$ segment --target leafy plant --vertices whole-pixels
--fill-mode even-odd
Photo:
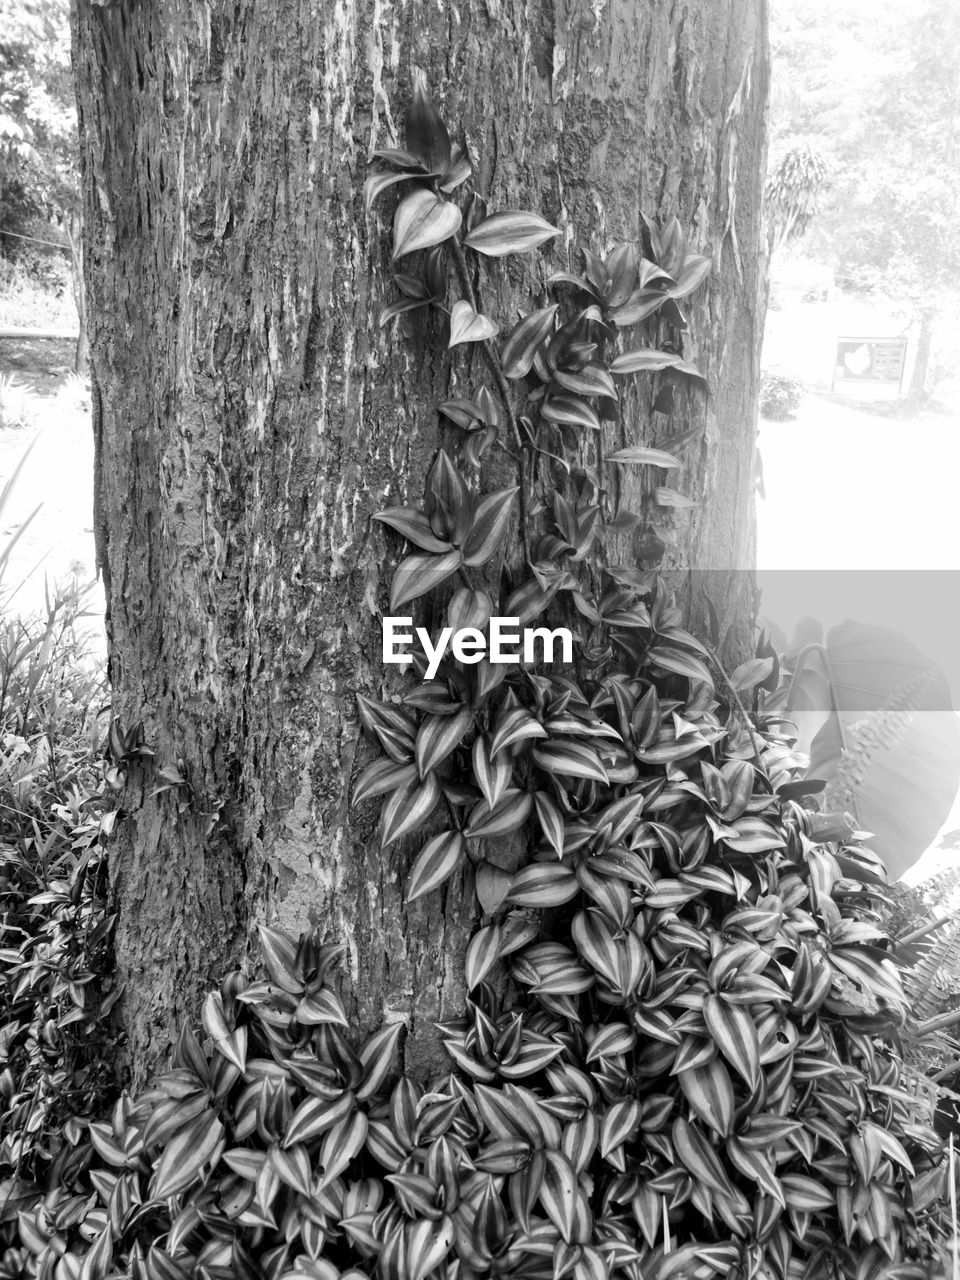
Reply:
[[[799,144],[787,148],[772,166],[765,183],[766,210],[774,249],[802,237],[818,212],[827,180],[828,168],[824,157],[808,144]]]
[[[64,1145],[63,1125],[71,1116],[95,1114],[115,1089],[115,1048],[104,1018],[116,993],[111,975],[110,920],[104,906],[106,863],[102,842],[116,816],[96,758],[96,704],[103,686],[84,658],[74,627],[85,593],[77,586],[53,595],[45,618],[29,621],[9,617],[0,627],[0,1094],[0,1175],[41,1176]]]
[[[802,804],[818,791],[776,706],[780,662],[768,645],[730,674],[691,632],[656,572],[607,560],[590,570],[586,554],[614,531],[652,532],[651,512],[683,509],[685,494],[658,482],[680,460],[624,423],[624,447],[604,458],[600,426],[620,412],[619,378],[655,376],[661,413],[679,386],[703,382],[681,350],[687,321],[678,304],[705,279],[709,259],[691,251],[675,219],[602,256],[585,249],[583,273],[552,276],[555,297],[506,328],[484,314],[476,284],[484,260],[533,251],[556,234],[537,214],[503,209],[473,221],[453,198],[471,171],[420,82],[409,107],[405,147],[379,153],[387,167],[367,181],[368,201],[405,182],[393,223],[394,260],[413,256],[384,319],[434,306],[449,312],[451,347],[479,342],[494,383],[437,406],[460,446],[437,452],[420,505],[387,507],[376,519],[406,544],[393,576],[390,610],[416,604],[427,616],[410,683],[395,700],[357,699],[369,755],[354,784],[354,805],[379,802],[381,846],[416,835],[421,845],[405,884],[408,902],[438,892],[457,873],[476,887],[477,926],[464,957],[464,1016],[441,1026],[451,1071],[427,1083],[403,1075],[401,1023],[359,1042],[331,983],[337,948],[261,928],[263,979],[232,973],[203,1005],[203,1038],[185,1026],[172,1068],[139,1098],[121,1097],[107,1120],[70,1126],[48,1190],[11,1180],[6,1190],[19,1215],[5,1266],[35,1276],[228,1277],[409,1280],[485,1275],[574,1280],[825,1276],[906,1280],[922,1276],[944,1172],[927,1096],[906,1089],[896,1044],[909,1007],[880,915],[889,893],[877,858]],[[464,661],[434,643],[431,620],[487,637],[492,616],[569,627],[575,639],[572,663]],[[638,465],[653,473],[640,514],[618,508],[615,468]],[[516,483],[484,494],[475,473],[488,450],[500,448],[516,469]],[[639,323],[660,326],[656,347],[621,335]]]

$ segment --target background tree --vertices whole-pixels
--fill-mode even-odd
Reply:
[[[924,390],[935,319],[953,313],[957,304],[956,278],[960,267],[960,201],[955,180],[960,134],[960,74],[954,58],[944,54],[960,41],[960,13],[955,6],[927,2],[906,8],[885,2],[867,5],[855,0],[838,7],[813,0],[773,6],[773,44],[778,86],[772,112],[773,155],[805,147],[822,155],[831,176],[808,240],[808,253],[832,264],[837,281],[846,287],[885,294],[920,324],[920,342],[912,390]]]
[[[0,7],[0,237],[5,255],[21,256],[30,243],[24,234],[50,239],[59,232],[70,255],[71,272],[80,328],[75,368],[81,372],[87,360],[79,214],[79,179],[77,155],[77,121],[70,61],[69,5],[66,0],[4,0]]]
[[[623,399],[622,420],[604,428],[605,445],[684,439],[683,488],[704,501],[640,534],[611,530],[607,549],[670,569],[698,623],[710,604],[731,653],[752,631],[752,508],[755,402],[764,284],[760,213],[767,42],[760,0],[688,1],[672,9],[620,0],[595,11],[575,5],[472,0],[448,11],[358,2],[293,11],[250,4],[107,6],[79,0],[75,29],[94,401],[99,556],[107,592],[115,754],[126,788],[113,876],[120,907],[118,962],[128,984],[123,1009],[136,1068],[146,1070],[167,1052],[176,1022],[225,967],[242,959],[253,924],[267,917],[293,933],[311,924],[348,945],[348,1013],[362,1028],[405,1019],[407,1070],[426,1071],[438,1061],[432,1023],[462,1008],[461,954],[471,927],[462,884],[451,882],[440,911],[429,899],[404,908],[398,878],[411,856],[403,844],[380,854],[371,812],[349,812],[349,780],[361,758],[354,695],[395,688],[381,661],[380,617],[399,542],[369,517],[416,494],[439,443],[460,440],[437,419],[436,403],[488,377],[482,361],[444,355],[446,322],[423,310],[378,329],[389,286],[390,227],[365,211],[361,190],[374,149],[403,143],[399,113],[418,65],[474,165],[475,215],[498,208],[533,208],[562,230],[552,255],[496,266],[475,280],[499,315],[532,306],[550,269],[580,270],[563,252],[572,237],[598,251],[643,234],[642,212],[662,222],[675,213],[713,269],[687,319],[650,335],[650,346],[672,342],[706,374],[712,394],[677,384],[672,417],[653,411],[655,383]],[[483,488],[497,487],[497,462],[484,469]]]

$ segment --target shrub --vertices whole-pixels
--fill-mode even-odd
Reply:
[[[21,1177],[41,1177],[63,1147],[63,1125],[73,1114],[97,1115],[113,1085],[115,1049],[103,1019],[113,997],[109,935],[111,922],[104,909],[106,867],[102,839],[114,819],[96,755],[97,715],[103,682],[85,659],[74,628],[85,592],[75,586],[54,595],[42,620],[7,619],[0,627],[0,1040],[0,1176],[14,1171]]]
[[[773,421],[787,421],[795,418],[804,393],[804,387],[801,380],[789,375],[773,373],[764,373],[761,380],[760,401],[760,412],[763,417]]]
[[[396,1023],[357,1045],[330,979],[336,948],[261,930],[266,981],[231,974],[203,1008],[204,1041],[185,1028],[171,1072],[80,1134],[57,1187],[24,1210],[17,1258],[28,1274],[46,1274],[65,1250],[65,1275],[96,1274],[320,1277],[376,1273],[390,1280],[452,1273],[542,1275],[665,1280],[670,1276],[918,1276],[930,1210],[942,1191],[941,1143],[929,1123],[929,1102],[905,1089],[895,1045],[907,1004],[878,917],[886,894],[881,866],[861,847],[814,844],[809,816],[795,801],[805,790],[789,738],[759,710],[755,734],[702,680],[690,684],[648,659],[633,676],[538,681],[533,698],[514,685],[501,691],[501,709],[449,751],[446,788],[479,789],[467,828],[506,822],[523,776],[535,816],[534,859],[512,877],[481,860],[475,867],[484,917],[464,960],[470,998],[463,1020],[443,1027],[453,1072],[424,1086],[392,1072],[403,1029]],[[405,704],[366,705],[370,738],[427,743],[439,721],[431,688],[421,683]],[[413,897],[439,884],[454,834],[429,838],[407,887]],[[686,640],[658,589],[647,604],[678,645]],[[393,760],[371,764],[359,782],[362,795],[400,765]],[[766,666],[734,674],[741,690]],[[642,592],[628,592],[621,608],[641,608]]]

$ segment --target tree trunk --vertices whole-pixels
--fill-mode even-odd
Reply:
[[[432,1023],[462,1011],[461,955],[473,924],[470,886],[460,883],[405,908],[401,885],[416,846],[378,850],[375,803],[350,812],[349,779],[370,754],[359,738],[354,694],[386,695],[398,686],[381,663],[381,618],[398,542],[369,518],[378,508],[421,497],[425,472],[443,436],[435,404],[481,383],[485,371],[448,351],[442,318],[422,311],[379,330],[378,310],[391,297],[389,197],[368,217],[360,192],[374,148],[402,144],[401,120],[414,66],[420,66],[451,127],[461,123],[488,208],[534,208],[563,230],[552,251],[494,266],[484,277],[488,310],[509,320],[554,269],[579,270],[564,248],[572,238],[599,251],[642,234],[641,212],[661,220],[675,213],[715,270],[694,300],[684,355],[704,370],[711,392],[683,391],[665,434],[694,431],[678,486],[702,501],[697,511],[677,515],[678,539],[664,559],[700,625],[708,595],[736,651],[753,625],[753,441],[765,280],[760,213],[767,75],[764,0],[682,0],[671,6],[627,0],[587,6],[563,0],[470,0],[433,7],[376,0],[265,5],[250,0],[111,5],[78,0],[75,28],[92,374],[100,407],[97,449],[99,557],[106,587],[114,718],[124,732],[140,723],[154,758],[129,761],[112,876],[120,908],[116,958],[127,984],[122,1010],[138,1075],[166,1056],[176,1025],[227,967],[243,963],[259,921],[297,933],[309,926],[346,945],[347,1008],[361,1027],[406,1020],[406,1069],[425,1074],[439,1062]],[[623,426],[608,429],[606,447],[663,440],[646,391],[626,401]]]

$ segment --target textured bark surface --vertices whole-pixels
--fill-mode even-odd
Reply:
[[[141,720],[156,763],[130,769],[113,872],[120,908],[117,957],[129,984],[122,1009],[140,1073],[165,1056],[176,1024],[227,966],[242,963],[258,920],[296,932],[311,925],[346,945],[347,1006],[363,1027],[405,1019],[407,1067],[427,1071],[436,1051],[431,1024],[462,1009],[461,958],[473,922],[463,884],[405,909],[400,884],[416,847],[379,853],[374,803],[351,815],[348,782],[370,750],[359,741],[353,693],[390,690],[380,658],[380,614],[400,545],[369,520],[374,510],[421,494],[424,474],[442,436],[434,404],[472,384],[437,320],[416,317],[379,331],[378,310],[388,298],[391,194],[368,218],[360,194],[372,150],[402,140],[402,110],[414,66],[421,66],[449,122],[462,124],[489,207],[536,208],[564,231],[544,255],[493,267],[481,280],[487,309],[508,318],[553,269],[577,269],[573,241],[601,250],[640,233],[640,215],[677,216],[716,267],[694,303],[685,354],[707,374],[712,394],[683,393],[667,434],[702,425],[677,483],[703,503],[680,517],[669,566],[711,570],[686,592],[699,619],[703,590],[740,633],[753,622],[749,575],[725,572],[752,567],[754,424],[763,281],[759,208],[767,72],[764,0],[593,0],[471,0],[428,6],[404,0],[161,0],[101,6],[78,0],[75,22],[93,379],[99,389],[98,530],[107,593],[115,715],[124,728]],[[657,434],[641,390],[605,443],[651,442]],[[185,783],[163,790],[159,769],[178,770]]]

